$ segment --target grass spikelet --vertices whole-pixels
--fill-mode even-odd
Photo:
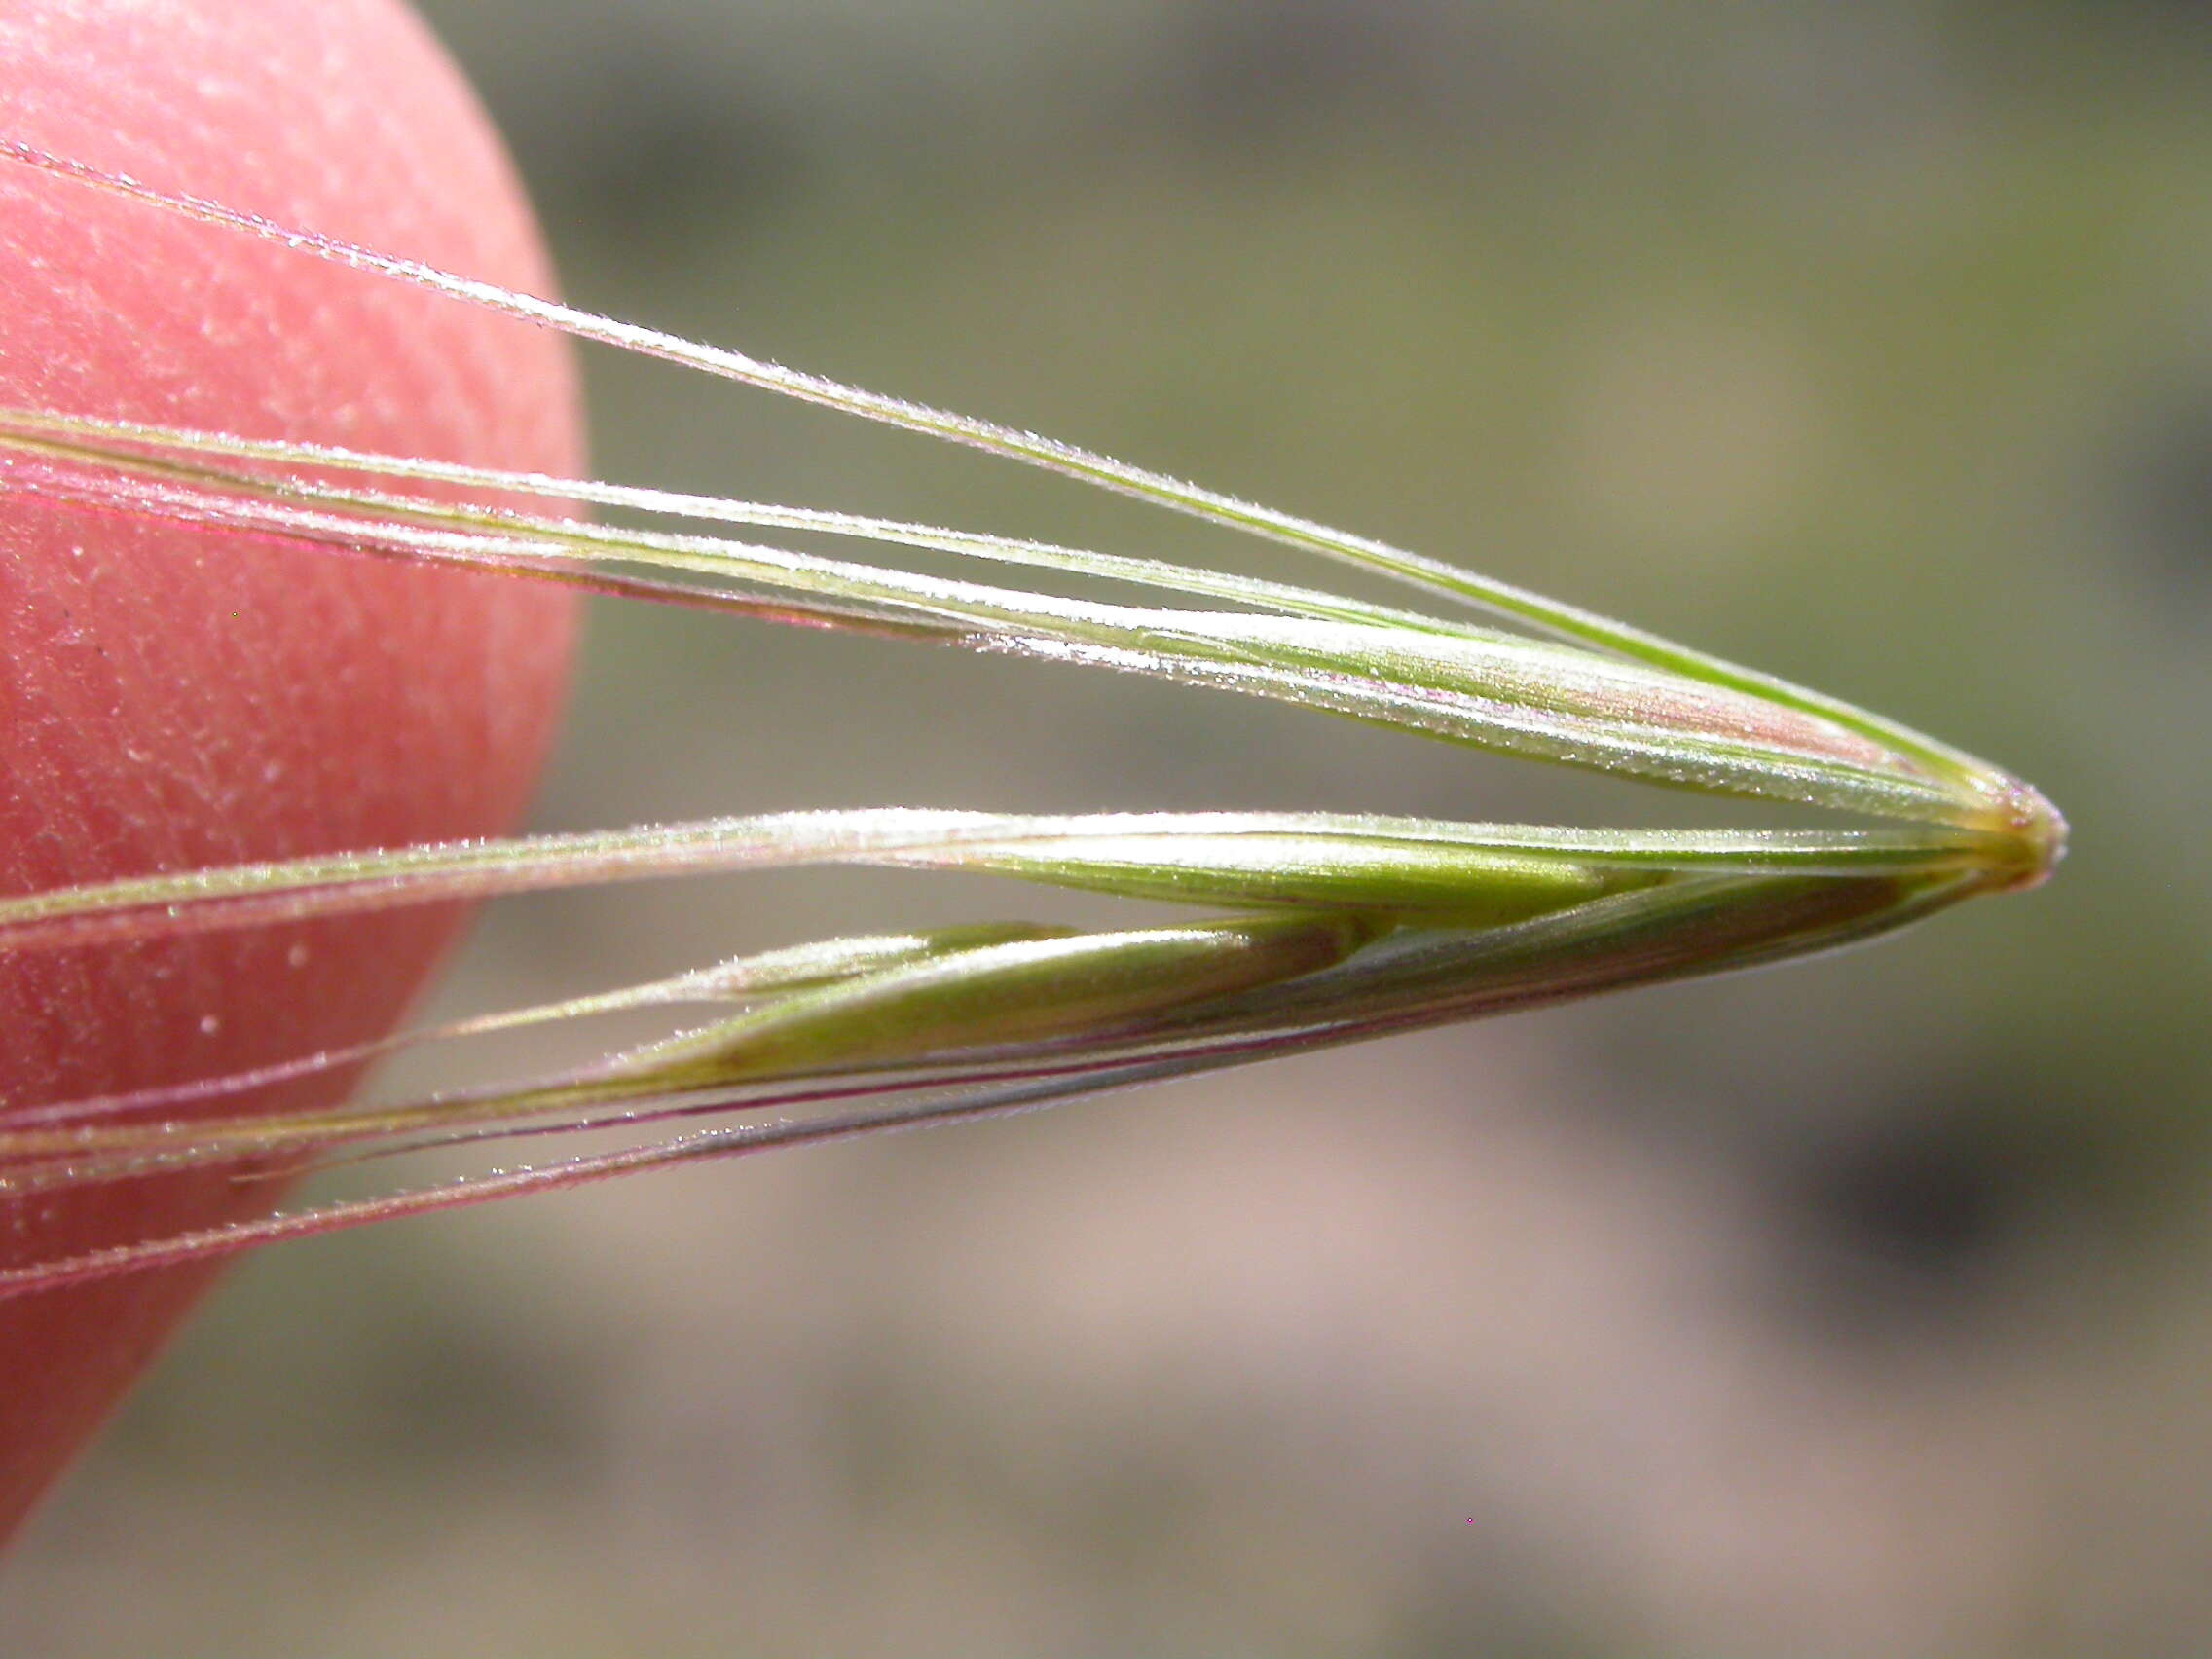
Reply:
[[[1808,955],[1890,933],[1973,895],[2034,886],[2063,855],[2065,823],[2035,790],[1993,765],[1864,710],[1449,565],[1068,446],[430,270],[0,140],[0,161],[523,319],[1035,466],[1396,580],[1421,605],[1385,608],[1314,587],[945,527],[152,426],[60,409],[0,410],[0,496],[224,533],[246,554],[367,558],[461,568],[760,619],[1095,667],[1274,700],[1449,742],[1725,796],[1761,798],[1878,822],[1779,830],[1665,831],[1476,824],[1336,814],[1142,813],[1045,816],[895,808],[779,814],[513,840],[394,848],[118,881],[0,901],[0,952],[105,944],[455,899],[707,871],[836,865],[976,872],[1194,907],[1188,922],[1088,933],[1011,922],[793,947],[630,987],[138,1093],[18,1109],[0,1133],[0,1192],[38,1193],[212,1165],[262,1171],[421,1147],[625,1128],[629,1145],[0,1272],[0,1296],[225,1253],[279,1238],[668,1165],[981,1116],[1390,1033]],[[273,1117],[225,1112],[232,1094],[410,1045],[631,1009],[718,1006],[714,1018],[583,1068],[447,1094]],[[976,571],[953,579],[762,539],[785,533],[956,556]],[[446,500],[453,486],[619,508],[660,528],[597,525]],[[1031,570],[1087,584],[1079,599],[1022,586]]]

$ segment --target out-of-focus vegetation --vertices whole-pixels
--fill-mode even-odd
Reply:
[[[0,1594],[0,1649],[46,1654],[1366,1654],[2029,1655],[2212,1649],[2212,1395],[2207,1394],[2212,776],[2212,13],[2197,4],[1447,5],[1443,0],[444,0],[428,7],[508,129],[581,302],[1104,448],[1581,600],[1898,715],[2020,770],[2074,817],[2076,853],[2051,886],[1844,959],[1371,1048],[1007,1124],[739,1165],[273,1252],[248,1263],[23,1546]],[[1711,821],[1714,808],[1117,679],[656,613],[605,612],[542,823],[550,828],[800,805],[1306,807],[1614,821]],[[1279,560],[1054,484],[646,366],[593,363],[602,472],[1281,569]],[[497,916],[447,993],[457,1006],[548,995],[844,928],[1091,909],[1019,888],[844,874],[531,902]]]

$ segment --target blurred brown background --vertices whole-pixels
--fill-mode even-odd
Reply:
[[[2077,851],[2053,885],[1848,957],[1359,1050],[1000,1124],[738,1164],[278,1250],[248,1261],[25,1541],[0,1598],[0,1651],[46,1655],[2173,1655],[2212,1652],[2212,1307],[2205,1016],[2212,916],[2212,8],[2177,0],[1547,5],[1429,0],[439,0],[428,9],[506,127],[582,303],[1099,447],[1524,581],[1871,704],[2016,767],[2074,816]],[[1754,817],[1138,682],[654,613],[601,613],[545,828],[822,804],[1330,808],[1652,823]],[[599,466],[608,474],[1316,573],[1056,484],[658,368],[593,360]],[[495,916],[437,1002],[450,1011],[587,988],[849,927],[1092,910],[1019,887],[827,874],[520,903]],[[567,1037],[484,1061],[538,1064],[576,1051]]]

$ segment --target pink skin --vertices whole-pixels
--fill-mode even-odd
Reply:
[[[0,893],[209,863],[496,832],[517,814],[551,731],[571,644],[571,602],[550,590],[77,515],[0,494]],[[0,401],[563,472],[581,464],[576,390],[569,353],[551,335],[20,169],[0,169]],[[497,140],[450,63],[397,0],[13,1],[0,14],[0,132],[55,152],[529,291],[549,291],[544,255]],[[241,1069],[387,1031],[455,932],[461,912],[451,905],[227,936],[0,956],[0,1110]],[[211,1275],[194,1265],[0,1303],[0,1537],[14,1527],[150,1358]],[[219,1222],[266,1209],[272,1190],[214,1172],[0,1202],[0,1266]],[[342,1093],[346,1080],[319,1079],[263,1092],[262,1107],[303,1107]]]

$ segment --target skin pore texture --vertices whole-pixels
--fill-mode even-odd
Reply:
[[[571,645],[571,602],[555,591],[74,512],[0,493],[0,893],[207,864],[497,832],[517,815],[551,734]],[[0,169],[0,401],[562,473],[581,466],[577,387],[565,343],[524,325],[18,169]],[[499,143],[457,72],[414,16],[390,0],[15,0],[0,10],[0,132],[50,151],[527,291],[551,292],[543,252]],[[0,956],[0,1111],[241,1069],[383,1033],[396,1021],[462,918],[443,907],[169,941]],[[191,1266],[0,1303],[0,1538],[8,1534],[137,1375],[211,1275]],[[276,1187],[215,1170],[15,1198],[0,1193],[0,1264],[216,1223],[268,1208]],[[322,1078],[253,1097],[263,1110],[331,1100],[350,1080]]]

